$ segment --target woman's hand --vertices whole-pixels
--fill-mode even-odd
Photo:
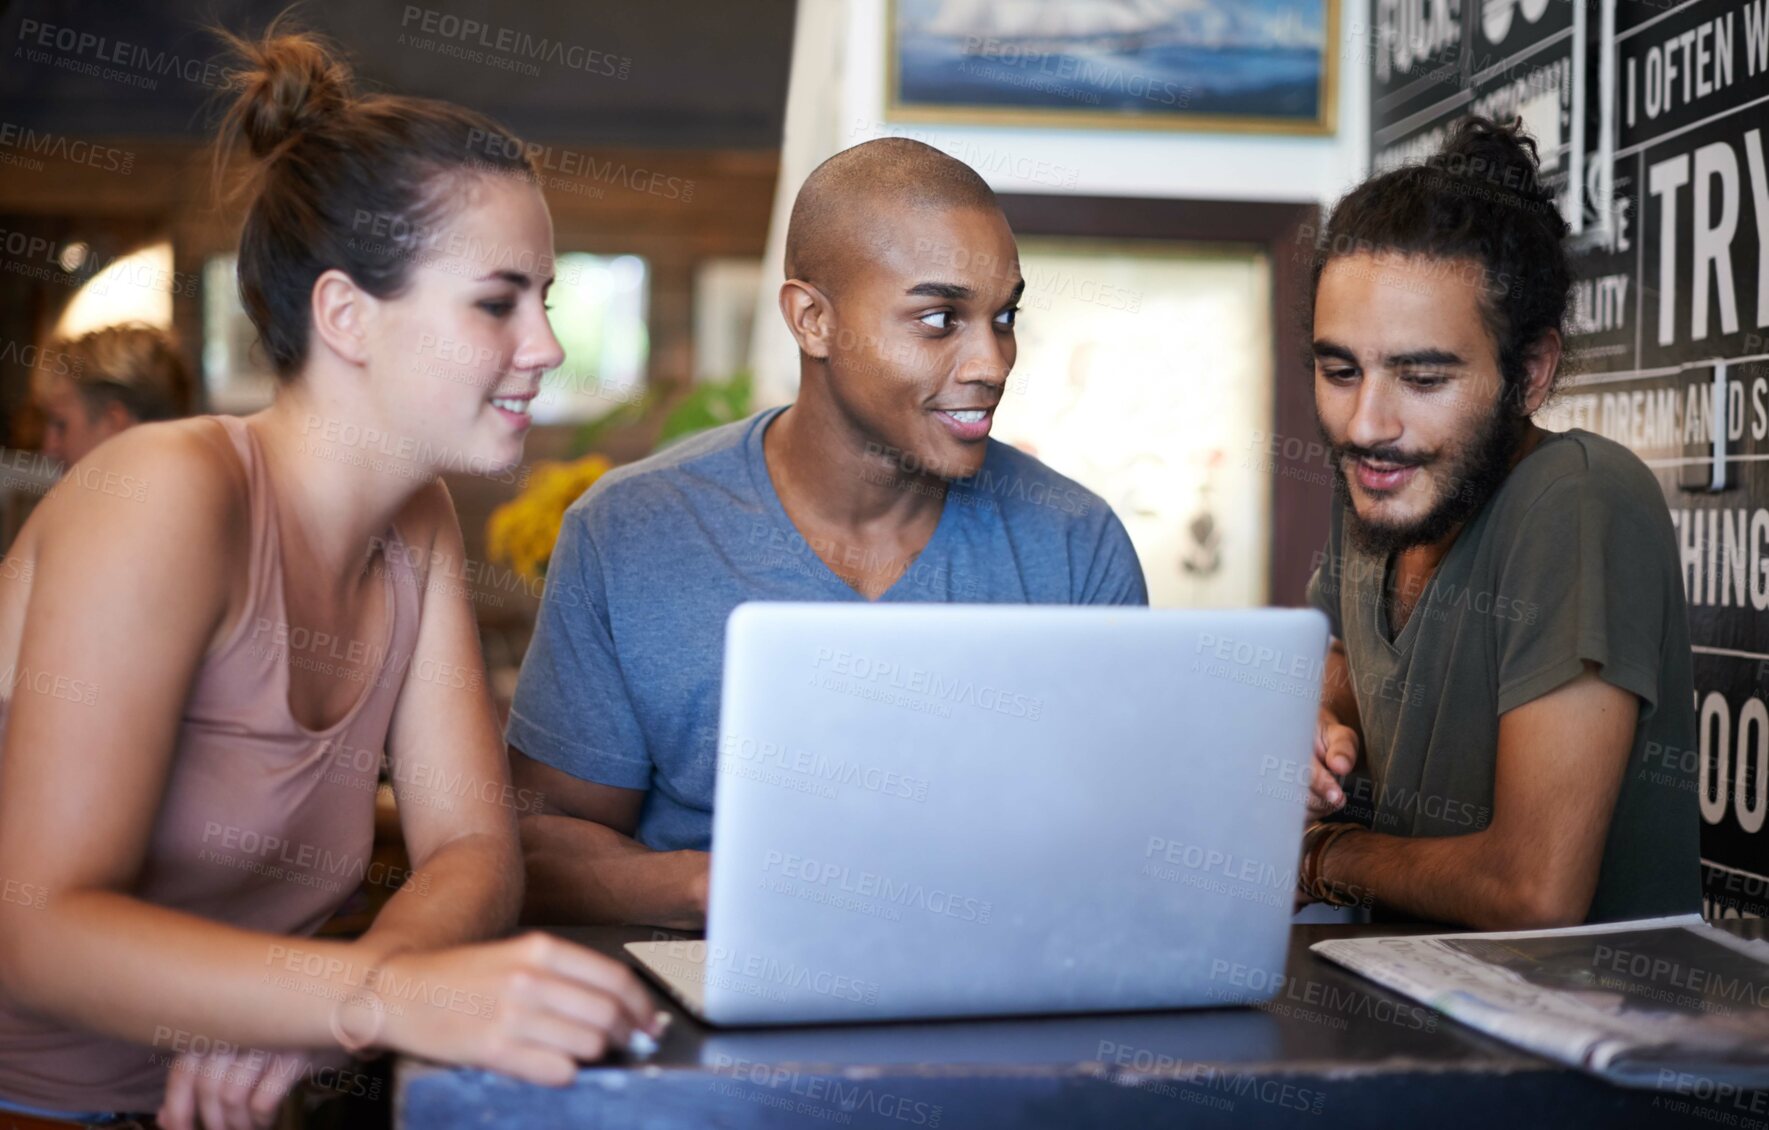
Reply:
[[[227,1049],[201,1054],[182,1053],[171,1068],[164,1101],[155,1119],[166,1130],[269,1130],[279,1106],[293,1086],[324,1068],[339,1069],[351,1062],[343,1052],[264,1051],[253,1049]]]
[[[611,1049],[625,1048],[634,1030],[660,1037],[665,1016],[657,1011],[635,974],[620,962],[550,935],[534,933],[510,940],[438,951],[402,953],[384,962],[374,987],[386,1012],[378,1044],[437,1061],[479,1067],[545,1085],[563,1086],[575,1078],[578,1062],[598,1060]],[[347,1028],[356,1029],[370,1017],[362,1006],[346,1006]]]
[[[1356,731],[1340,722],[1337,716],[1327,707],[1321,707],[1313,750],[1314,756],[1308,808],[1311,816],[1317,817],[1331,813],[1342,807],[1345,799],[1339,780],[1355,766],[1359,753],[1359,740]]]

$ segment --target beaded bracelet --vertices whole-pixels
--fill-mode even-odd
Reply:
[[[1310,899],[1337,907],[1355,906],[1356,900],[1345,898],[1336,893],[1335,886],[1326,883],[1320,873],[1320,864],[1328,846],[1341,836],[1358,829],[1358,825],[1346,822],[1317,822],[1309,827],[1304,838],[1304,847],[1298,881],[1299,887]]]

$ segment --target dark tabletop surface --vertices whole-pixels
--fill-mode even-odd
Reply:
[[[674,1020],[658,1054],[643,1062],[617,1060],[584,1068],[573,1086],[560,1090],[528,1086],[487,1074],[406,1061],[398,1066],[398,1116],[403,1126],[811,1126],[1329,1125],[1492,1126],[1495,1115],[1514,1125],[1769,1125],[1769,1098],[1659,1095],[1617,1088],[1482,1035],[1309,953],[1311,943],[1337,937],[1444,932],[1442,927],[1297,925],[1292,934],[1285,981],[1267,1006],[1165,1012],[734,1030],[712,1029],[691,1018],[647,981]],[[689,936],[646,928],[597,927],[553,931],[623,960],[625,942]],[[1745,936],[1765,937],[1763,920],[1723,923]]]

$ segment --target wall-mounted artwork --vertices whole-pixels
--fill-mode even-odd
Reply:
[[[1337,0],[893,0],[890,4],[886,104],[890,120],[1011,125],[1325,134],[1333,131]]]

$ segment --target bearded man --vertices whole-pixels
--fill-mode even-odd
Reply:
[[[1564,245],[1567,226],[1538,180],[1533,144],[1511,128],[1470,117],[1433,159],[1367,180],[1337,206],[1319,244],[1313,308],[1316,413],[1338,480],[1330,538],[1308,596],[1332,621],[1312,784],[1338,812],[1308,829],[1299,870],[1300,899],[1372,905],[1377,914],[1494,929],[1544,928],[1699,910],[1699,837],[1692,668],[1679,550],[1667,507],[1651,470],[1622,446],[1584,431],[1547,432],[1533,421],[1557,382],[1571,274]]]

